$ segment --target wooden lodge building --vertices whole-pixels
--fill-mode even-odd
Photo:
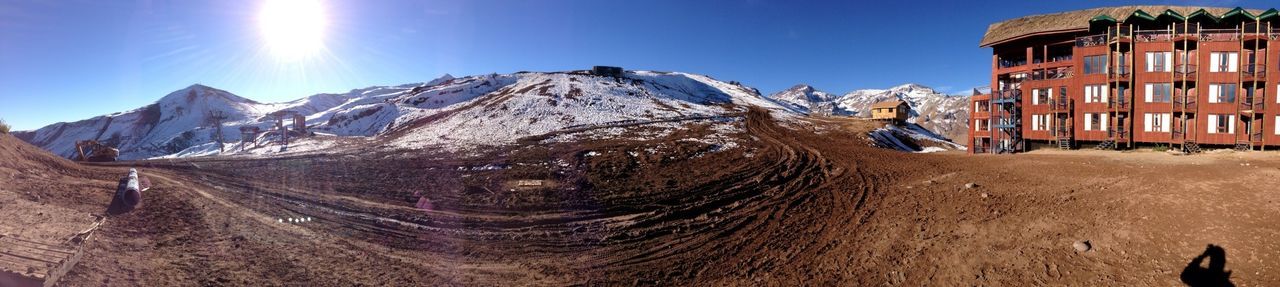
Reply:
[[[1280,144],[1280,32],[1280,13],[1275,9],[1266,10],[1173,6],[1123,6],[1028,16],[990,24],[979,46],[992,48],[991,93],[974,95],[969,106],[972,118],[969,142],[971,153],[1008,153],[1025,151],[1029,146],[1047,146],[1068,149],[1084,146],[1110,149],[1160,145],[1195,153],[1204,145],[1262,150]]]
[[[900,122],[906,121],[909,117],[910,106],[905,101],[899,100],[892,100],[890,101],[879,102],[871,105],[871,111],[872,119],[877,120],[882,120]]]

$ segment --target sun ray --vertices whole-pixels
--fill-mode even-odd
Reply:
[[[296,61],[310,59],[323,50],[325,33],[328,23],[325,7],[317,0],[267,0],[260,9],[257,20],[261,35],[267,47],[276,58],[283,61]]]

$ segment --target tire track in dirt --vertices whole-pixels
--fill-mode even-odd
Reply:
[[[345,195],[307,190],[311,184],[283,184],[294,180],[258,180],[230,171],[226,167],[273,168],[250,160],[213,161],[196,170],[179,163],[162,164],[159,168],[172,168],[189,182],[204,186],[202,193],[215,201],[250,209],[248,216],[276,215],[314,217],[318,222],[304,227],[316,233],[328,234],[390,248],[405,258],[429,259],[436,263],[419,265],[470,282],[498,284],[513,279],[553,284],[596,283],[634,283],[646,280],[676,280],[738,278],[775,271],[796,258],[811,258],[831,249],[837,237],[853,224],[865,220],[866,212],[861,212],[880,178],[868,176],[860,166],[834,164],[810,138],[800,138],[774,121],[765,110],[750,110],[744,123],[746,134],[756,138],[757,157],[725,174],[693,187],[634,198],[625,197],[594,200],[597,204],[536,212],[489,207],[463,207],[426,211],[369,201],[344,199]],[[305,179],[310,166],[327,164],[319,158],[291,158],[293,169],[304,160],[303,168],[289,173]]]

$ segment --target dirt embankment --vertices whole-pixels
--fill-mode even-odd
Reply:
[[[1212,243],[1224,249],[1231,281],[1240,286],[1279,284],[1280,233],[1276,185],[1280,159],[1266,154],[1219,154],[1176,158],[1154,153],[1035,153],[1008,157],[903,153],[871,147],[863,124],[826,120],[788,128],[779,125],[761,111],[748,113],[736,149],[683,139],[715,131],[698,125],[662,138],[526,145],[469,156],[429,153],[367,152],[265,159],[201,159],[132,163],[153,177],[154,186],[138,211],[113,218],[67,281],[71,285],[278,285],[440,285],[632,285],[874,285],[1178,285],[1186,268],[1195,276],[1213,276],[1187,265]],[[51,204],[105,208],[106,196],[94,193],[122,167],[88,167],[56,161],[47,165],[84,178],[84,189],[42,191],[39,179],[11,177],[22,192],[44,192]],[[1072,242],[1090,240],[1092,251],[1075,252]],[[513,188],[512,182],[540,182]]]

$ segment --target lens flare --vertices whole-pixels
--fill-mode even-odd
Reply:
[[[318,0],[266,0],[258,13],[258,26],[267,48],[279,59],[285,61],[295,61],[308,59],[316,56],[324,49],[324,39],[326,28],[328,24],[325,8]]]

